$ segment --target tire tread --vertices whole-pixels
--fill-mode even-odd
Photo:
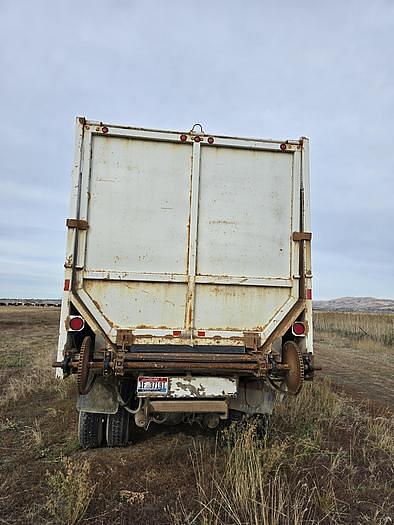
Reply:
[[[86,449],[87,448],[95,448],[99,447],[102,443],[102,439],[103,435],[102,429],[103,421],[102,423],[103,416],[102,414],[94,413],[90,413],[81,411],[79,414],[79,423],[78,427],[79,441],[81,447]]]
[[[123,447],[128,444],[129,422],[129,414],[123,407],[119,407],[118,412],[115,413],[108,416],[107,425],[107,445],[110,447]]]

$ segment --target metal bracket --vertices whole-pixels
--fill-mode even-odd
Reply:
[[[112,355],[112,353],[111,352],[106,350],[105,353],[103,361],[103,374],[104,376],[109,375],[111,370],[110,367],[110,363]]]
[[[64,376],[69,376],[71,372],[71,366],[72,358],[73,358],[72,354],[67,353],[64,357],[62,363],[61,361],[61,366]]]
[[[133,343],[134,338],[133,334],[131,330],[122,329],[118,329],[120,330],[117,330],[116,341],[117,346],[121,346],[123,348],[126,346],[131,346]]]
[[[79,230],[87,230],[89,226],[88,227],[88,223],[86,220],[76,219],[70,219],[70,218],[66,220],[66,226],[69,228],[75,228]]]
[[[124,362],[125,354],[122,350],[121,352],[117,352],[114,362],[114,372],[116,376],[123,376],[124,374]]]
[[[293,232],[293,233],[292,237],[293,241],[311,241],[312,237],[312,233],[310,232]]]
[[[257,351],[260,344],[260,336],[258,332],[244,332],[244,345],[246,349],[249,349],[253,351]]]

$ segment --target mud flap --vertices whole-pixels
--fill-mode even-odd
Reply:
[[[250,380],[248,381],[240,381],[239,385],[238,396],[229,400],[229,407],[231,410],[235,410],[243,412],[247,414],[272,414],[273,409],[276,398],[276,393],[261,380]]]
[[[118,401],[116,388],[114,382],[109,378],[103,378],[97,377],[96,380],[91,389],[86,395],[78,395],[76,407],[78,411],[91,413],[114,414],[118,411],[119,402]]]

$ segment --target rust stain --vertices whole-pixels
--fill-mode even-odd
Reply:
[[[169,330],[173,328],[164,325],[158,326],[148,325],[144,324],[140,324],[133,327],[136,329],[164,329]]]
[[[116,324],[105,315],[102,309],[100,304],[95,300],[92,298],[91,297],[92,301],[99,311],[104,318],[111,327],[112,328],[118,328],[118,325]]]
[[[223,220],[225,219],[221,220],[213,220],[209,221],[209,224],[214,224],[231,225],[235,225],[238,223],[234,221]]]
[[[297,302],[280,323],[276,327],[267,338],[263,344],[259,349],[260,352],[265,350],[278,338],[285,334],[292,324],[299,316],[305,309],[305,301],[301,299]]]
[[[73,257],[72,254],[68,256],[65,261],[64,266],[66,268],[72,268],[72,261]]]

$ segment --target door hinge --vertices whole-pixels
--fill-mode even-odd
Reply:
[[[75,228],[79,230],[87,230],[89,226],[88,227],[88,223],[86,220],[76,219],[70,219],[70,218],[66,220],[66,226],[69,228]]]
[[[311,241],[312,237],[312,233],[310,232],[293,232],[292,239],[293,237],[293,241]]]

